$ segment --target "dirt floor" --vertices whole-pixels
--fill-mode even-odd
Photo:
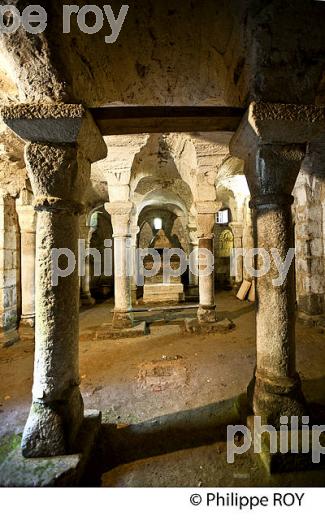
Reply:
[[[86,408],[102,410],[104,440],[100,456],[104,460],[102,486],[208,486],[325,485],[324,471],[290,473],[269,477],[257,457],[249,453],[236,458],[234,465],[226,464],[226,423],[236,424],[245,408],[243,398],[255,366],[254,305],[238,301],[230,291],[216,294],[217,308],[219,314],[232,320],[236,326],[234,330],[223,334],[195,335],[180,333],[179,320],[195,315],[194,309],[178,313],[137,314],[138,319],[146,318],[151,322],[150,335],[139,338],[99,341],[93,339],[98,326],[111,321],[112,301],[81,311],[80,318],[80,362],[81,388]],[[31,398],[33,355],[33,340],[25,339],[9,348],[0,349],[0,438],[21,433],[28,414]],[[313,328],[297,323],[297,362],[306,398],[322,411],[325,406],[325,336]]]

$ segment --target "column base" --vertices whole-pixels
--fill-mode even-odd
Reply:
[[[108,324],[103,324],[96,332],[93,339],[97,341],[101,341],[118,339],[133,338],[140,337],[149,334],[149,329],[145,321],[136,324],[132,327],[126,328],[115,328]]]
[[[101,412],[94,410],[86,410],[84,419],[77,438],[75,452],[71,454],[55,457],[44,457],[36,459],[27,459],[23,457],[19,448],[16,448],[9,453],[1,464],[0,483],[0,487],[70,487],[99,486],[102,470],[100,457],[98,457],[100,443],[101,425]]]
[[[311,428],[307,434],[300,429],[296,429],[296,425],[293,420],[288,423],[289,428],[288,437],[288,447],[281,450],[283,439],[283,433],[277,430],[275,434],[266,432],[261,433],[259,422],[257,432],[255,426],[256,417],[252,416],[248,416],[247,421],[247,425],[251,432],[255,444],[255,437],[256,435],[261,448],[256,452],[256,457],[259,457],[265,468],[269,474],[274,474],[286,472],[309,471],[318,471],[325,468],[325,455],[320,453],[320,461],[317,463],[313,462],[313,433]],[[323,432],[320,437],[320,444],[324,447],[325,435]]]
[[[75,440],[83,420],[84,412],[83,401],[78,386],[68,390],[69,394],[68,399],[64,395],[61,400],[46,403],[44,402],[33,402],[23,433],[22,444],[22,453],[24,457],[29,458],[49,457],[65,455],[73,452]]]
[[[198,311],[197,316],[199,323],[212,323],[217,321],[216,314],[216,306],[214,305],[210,306],[200,305]]]
[[[112,326],[114,329],[122,329],[127,328],[125,329],[132,328],[134,325],[134,321],[132,313],[129,311],[119,311],[115,310],[114,313],[113,317]]]
[[[255,374],[247,389],[248,401],[255,415],[262,417],[262,423],[280,428],[280,417],[284,416],[289,418],[293,416],[301,417],[308,414],[306,402],[302,391],[300,378],[298,374],[291,378],[276,378],[272,379],[267,377]]]
[[[18,332],[18,331],[15,327],[15,329],[6,330],[2,329],[0,329],[0,346],[7,347],[9,347],[18,342],[20,338]]]
[[[20,338],[33,340],[35,337],[35,316],[30,316],[32,317],[22,317],[20,321],[19,330],[19,332]]]
[[[24,327],[32,329],[36,328],[35,327],[35,314],[31,314],[29,315],[22,315],[20,321],[20,327]]]
[[[235,324],[230,320],[226,318],[219,321],[209,322],[201,322],[196,318],[187,318],[180,326],[180,328],[183,333],[200,334],[221,333],[225,333],[229,332],[235,328]]]
[[[85,294],[81,294],[80,299],[81,306],[91,306],[95,305],[96,301],[91,295],[90,293],[83,293]]]

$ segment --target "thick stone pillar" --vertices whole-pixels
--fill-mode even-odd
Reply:
[[[131,328],[133,325],[131,288],[132,286],[132,253],[130,227],[131,210],[133,206],[131,202],[114,202],[105,204],[105,209],[111,216],[113,230],[114,248],[114,289],[115,301],[113,323],[113,328]]]
[[[91,276],[90,257],[88,254],[85,259],[85,270],[83,275],[80,280],[80,302],[82,306],[92,306],[97,302],[92,296],[90,291],[91,285]],[[91,226],[87,224],[87,218],[85,218],[85,215],[82,215],[80,219],[80,235],[83,240],[85,240],[85,250],[87,251],[90,247],[90,242],[91,238],[92,230]]]
[[[36,245],[35,345],[33,402],[23,435],[22,444],[23,455],[27,457],[45,457],[66,454],[76,449],[75,442],[83,417],[83,402],[79,388],[79,364],[78,347],[79,325],[79,280],[77,267],[78,255],[79,215],[84,211],[83,196],[90,177],[90,163],[105,157],[106,147],[94,123],[83,107],[79,105],[39,105],[20,105],[3,109],[2,116],[7,125],[26,141],[25,160],[35,199],[34,206],[37,212]],[[73,254],[76,264],[71,274],[55,281],[55,267],[53,251],[58,248],[63,248]],[[62,261],[62,268],[66,267],[66,261]]]
[[[300,380],[296,371],[295,352],[295,282],[294,271],[295,265],[293,257],[287,276],[281,281],[277,281],[280,274],[271,251],[276,251],[283,263],[294,246],[294,238],[291,207],[294,199],[291,194],[304,154],[304,146],[294,145],[290,146],[260,145],[256,155],[256,170],[252,175],[256,178],[250,183],[255,185],[250,205],[253,210],[253,221],[255,229],[255,247],[266,251],[271,261],[270,269],[262,276],[256,278],[257,305],[256,320],[257,363],[252,392],[252,402],[254,413],[263,417],[268,423],[273,424],[277,422],[279,414],[289,416],[302,415],[305,409]],[[259,255],[256,262],[256,270],[263,270],[263,257]]]
[[[21,244],[21,315],[20,326],[26,328],[34,328],[35,324],[35,276],[36,232],[36,213],[34,208],[31,204],[30,196],[23,190],[22,194],[16,202],[16,208],[18,215],[20,230]]]
[[[198,320],[202,323],[216,322],[215,288],[214,279],[214,264],[209,266],[207,262],[207,255],[205,251],[210,253],[209,257],[214,259],[214,235],[215,217],[216,213],[221,206],[215,202],[201,202],[196,204],[197,212],[197,225],[199,254],[198,258],[199,262],[199,299]]]
[[[251,194],[251,207],[253,211],[253,224],[256,247],[262,250],[256,257],[256,269],[262,271],[256,278],[256,339],[257,361],[255,374],[248,391],[249,400],[255,415],[261,416],[264,422],[279,427],[281,416],[300,416],[305,413],[305,403],[301,388],[300,379],[296,371],[295,354],[295,303],[294,258],[289,265],[288,273],[279,279],[279,260],[283,262],[290,257],[290,250],[294,245],[291,205],[293,201],[292,192],[305,152],[305,144],[325,128],[325,109],[316,107],[252,103],[230,145],[231,152],[245,160],[246,174]],[[270,260],[269,268],[262,270],[264,264],[262,255]]]

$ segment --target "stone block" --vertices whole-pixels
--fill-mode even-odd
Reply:
[[[196,334],[224,333],[228,332],[235,328],[235,324],[230,320],[226,318],[219,321],[211,322],[199,322],[197,318],[188,318],[180,325],[182,332]]]
[[[170,284],[159,283],[155,284],[144,284],[144,290],[143,299],[144,303],[163,302],[181,302],[185,300],[184,292],[184,288],[183,284]]]
[[[85,411],[85,417],[76,442],[76,453],[71,455],[43,458],[24,458],[19,447],[10,452],[0,466],[0,486],[5,487],[75,487],[81,484],[84,477],[85,471],[90,461],[100,432],[101,424],[101,413],[97,411]]]
[[[146,322],[142,322],[132,327],[128,328],[115,328],[110,324],[104,324],[97,330],[95,334],[94,339],[100,341],[110,339],[119,339],[140,337],[148,334],[148,328]]]

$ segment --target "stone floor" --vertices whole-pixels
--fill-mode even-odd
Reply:
[[[178,323],[182,318],[193,316],[194,310],[178,313],[151,313],[150,318],[144,313],[136,314],[139,320],[145,318],[151,321],[150,335],[140,338],[103,341],[93,341],[94,334],[99,325],[111,319],[112,301],[81,311],[80,328],[80,358],[81,388],[86,408],[102,410],[104,422],[104,441],[99,455],[104,461],[102,484],[109,486],[190,486],[325,485],[325,475],[321,472],[284,474],[269,478],[257,459],[249,453],[237,458],[233,466],[226,463],[225,423],[240,420],[238,412],[238,397],[245,392],[255,366],[254,305],[236,300],[231,292],[223,292],[216,295],[218,313],[232,320],[236,326],[235,330],[222,334],[196,335],[181,334]],[[0,445],[14,444],[24,425],[30,404],[32,379],[33,343],[27,339],[0,351]],[[325,336],[313,328],[297,323],[297,364],[302,377],[305,396],[322,415],[325,404]]]

